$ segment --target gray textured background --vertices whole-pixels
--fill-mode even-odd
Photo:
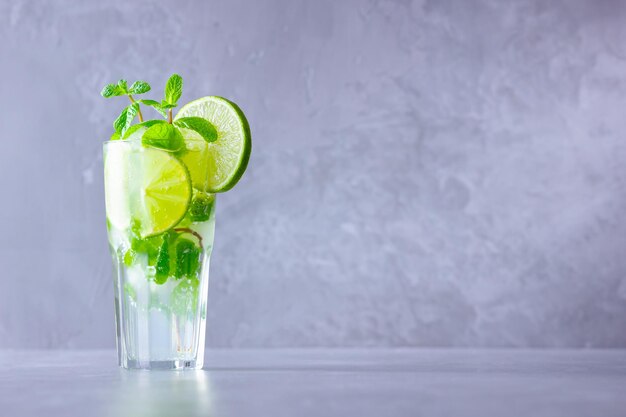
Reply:
[[[99,98],[100,87],[118,78],[145,79],[159,88],[174,70],[185,76],[185,100],[208,94],[226,95],[241,104],[251,120],[254,146],[249,170],[237,189],[219,198],[216,240],[211,273],[208,345],[224,347],[329,346],[447,346],[626,347],[626,2],[613,1],[132,1],[66,1],[0,0],[0,171],[2,235],[1,240],[0,347],[114,347],[112,273],[105,234],[101,146],[121,105]]]

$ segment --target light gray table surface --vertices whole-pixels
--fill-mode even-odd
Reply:
[[[626,351],[421,350],[215,350],[206,352],[206,370],[181,372],[163,371],[125,371],[117,368],[115,351],[0,351],[0,416],[65,416],[120,416],[216,416],[295,417],[318,416],[482,416],[568,416],[626,416]]]

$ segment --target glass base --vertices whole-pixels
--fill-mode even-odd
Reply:
[[[118,358],[119,365],[124,369],[165,370],[201,369],[203,365],[205,338],[206,300],[208,281],[208,258],[200,280],[186,279],[172,279],[163,284],[157,284],[147,277],[147,267],[137,266],[127,267],[118,262],[118,274],[115,283],[116,295],[115,299],[116,311]]]
[[[161,370],[200,370],[203,366],[203,361],[193,360],[177,360],[155,361],[141,361],[129,359],[120,363],[120,367],[127,369]]]

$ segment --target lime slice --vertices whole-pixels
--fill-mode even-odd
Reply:
[[[140,226],[140,233],[142,237],[153,236],[164,232],[174,227],[185,215],[191,199],[192,191],[189,175],[184,164],[174,156],[164,151],[151,148],[144,148],[140,155],[141,176],[140,193],[144,209],[142,215],[138,219]]]
[[[209,171],[209,165],[210,161],[209,157],[208,144],[198,133],[182,128],[180,130],[184,138],[186,151],[180,152],[179,157],[187,166],[192,182],[194,188],[201,191],[206,191],[208,187]]]
[[[116,229],[125,230],[133,226],[142,238],[157,235],[174,227],[185,215],[191,200],[192,190],[190,178],[184,163],[168,152],[135,144],[125,141],[116,141],[105,144],[105,197],[107,217],[111,225]]]
[[[181,108],[176,118],[195,116],[204,118],[214,125],[218,134],[217,140],[210,143],[205,142],[194,132],[183,129],[188,151],[181,158],[188,168],[193,182],[194,187],[202,191],[213,193],[228,191],[239,181],[247,166],[251,150],[251,137],[249,125],[241,109],[235,104],[223,98],[215,96],[209,96],[192,101]]]

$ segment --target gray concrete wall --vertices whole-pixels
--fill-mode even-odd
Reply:
[[[159,88],[174,70],[185,77],[184,101],[208,94],[229,96],[244,108],[252,125],[254,149],[247,174],[237,188],[219,198],[216,241],[211,272],[208,344],[215,347],[391,346],[626,347],[626,3],[618,1],[488,1],[67,1],[1,0],[0,5],[0,173],[2,236],[0,240],[0,348],[114,347],[111,267],[105,236],[101,145],[121,104],[99,98],[100,87],[119,78],[147,80]]]

